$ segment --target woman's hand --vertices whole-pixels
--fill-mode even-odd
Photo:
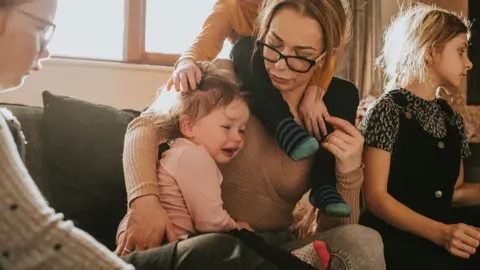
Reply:
[[[324,119],[334,127],[334,132],[330,133],[322,144],[322,146],[333,154],[336,158],[336,171],[339,173],[344,174],[360,168],[362,163],[362,154],[364,142],[364,139],[360,132],[349,122],[340,118],[330,116]]]
[[[202,73],[199,67],[196,65],[194,60],[190,58],[186,58],[178,63],[177,67],[170,78],[167,83],[167,90],[171,90],[173,84],[176,90],[177,91],[181,91],[185,92],[190,89],[192,90],[196,89],[197,85],[201,81],[202,77]]]
[[[299,116],[309,134],[320,140],[325,136],[327,136],[327,131],[324,118],[329,117],[328,109],[323,101],[323,97],[325,92],[324,90],[315,85],[310,85],[305,91],[303,98],[299,107]]]
[[[475,254],[480,242],[480,232],[478,229],[468,225],[460,223],[461,224],[457,224],[445,225],[444,236],[442,240],[438,244],[442,245],[448,252],[455,256],[467,259],[471,255]]]
[[[126,222],[126,230],[119,237],[116,253],[121,256],[125,256],[134,251],[145,250],[159,246],[160,246],[165,235],[170,243],[176,240],[174,229],[165,211],[161,206],[156,196],[151,195],[138,198],[132,202],[129,216]]]

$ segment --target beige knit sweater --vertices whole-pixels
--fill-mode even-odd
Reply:
[[[251,116],[245,136],[245,147],[231,163],[220,167],[224,180],[222,186],[222,196],[226,210],[234,219],[247,222],[254,228],[260,230],[272,230],[288,228],[292,221],[292,213],[296,204],[309,189],[307,175],[312,159],[294,163],[278,146],[276,142],[266,131],[257,119]],[[126,133],[124,153],[124,169],[129,203],[136,198],[147,195],[157,195],[157,184],[156,167],[159,144],[162,140],[154,127],[154,114],[147,111],[130,123]],[[363,170],[360,168],[346,174],[337,174],[337,188],[347,203],[352,206],[353,211],[351,217],[339,219],[322,216],[320,222],[337,223],[357,223],[359,214],[359,201],[360,191],[363,180]]]
[[[102,245],[97,242],[89,235],[73,226],[72,222],[63,220],[63,216],[50,208],[30,176],[19,155],[13,138],[4,118],[0,114],[0,269],[6,270],[15,269],[33,269],[37,270],[46,269],[52,270],[79,269],[134,269],[128,265]]]

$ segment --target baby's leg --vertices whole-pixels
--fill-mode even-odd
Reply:
[[[233,48],[231,54],[234,64],[236,73],[242,83],[242,88],[253,96],[253,100],[251,108],[253,114],[257,116],[270,134],[275,137],[281,147],[289,157],[296,161],[304,159],[312,155],[319,149],[319,145],[316,139],[308,134],[294,119],[289,107],[278,89],[274,87],[265,68],[264,61],[261,52],[256,52],[252,59],[254,44],[254,39],[250,37],[240,40]]]
[[[344,217],[350,216],[351,212],[351,208],[343,199],[336,188],[337,180],[335,165],[335,156],[322,147],[315,155],[314,162],[311,167],[309,177],[312,187],[310,194],[310,203],[315,207],[321,209],[322,213],[329,216]],[[354,124],[356,116],[356,108],[358,105],[358,96],[348,91],[346,87],[342,87],[337,84],[337,87],[326,93],[324,97],[324,101],[331,115],[344,119]],[[327,133],[333,132],[333,128],[327,122]]]
[[[312,185],[309,200],[313,206],[320,209],[322,213],[328,216],[341,217],[347,217],[351,215],[351,208],[342,198],[336,187],[337,179],[336,181],[335,159],[334,155],[329,152],[325,149],[321,148],[315,155],[314,162],[311,167],[310,174],[310,181]],[[328,132],[331,133],[331,127],[327,126]]]

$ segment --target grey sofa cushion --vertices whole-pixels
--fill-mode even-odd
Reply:
[[[83,229],[112,250],[115,246],[115,233],[119,222],[126,212],[126,195],[122,162],[123,145],[126,129],[130,121],[135,117],[134,113],[119,110],[112,107],[94,104],[73,98],[54,95],[43,91],[44,112],[42,134],[45,140],[44,159],[50,170],[50,180],[53,203],[56,210],[64,213],[67,218],[73,220],[77,226]]]

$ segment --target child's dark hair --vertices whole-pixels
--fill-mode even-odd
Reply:
[[[169,140],[181,137],[183,137],[179,126],[180,116],[186,115],[196,119],[203,117],[211,113],[214,109],[226,106],[235,100],[239,99],[247,103],[246,95],[241,92],[239,83],[233,80],[228,71],[217,67],[213,62],[200,61],[196,63],[202,72],[203,77],[195,90],[190,90],[186,92],[180,92],[163,90],[152,105],[148,110],[155,114],[155,125],[161,138]]]

